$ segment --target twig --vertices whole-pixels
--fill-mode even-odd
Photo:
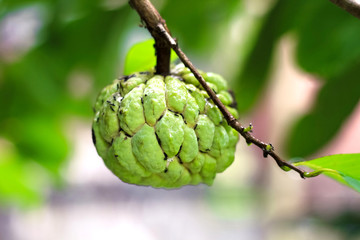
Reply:
[[[348,12],[352,15],[360,19],[360,2],[356,0],[330,0],[331,2]]]
[[[230,126],[239,132],[245,139],[248,144],[252,143],[260,148],[264,151],[264,157],[271,156],[281,168],[286,169],[286,168],[291,169],[299,173],[302,178],[305,178],[305,172],[299,168],[285,161],[276,154],[271,144],[267,144],[252,136],[228,110],[208,85],[204,79],[180,48],[175,40],[170,34],[165,24],[165,22],[157,11],[150,2],[149,0],[130,0],[131,6],[136,9],[152,35],[163,41],[176,52],[178,56],[185,66],[189,68],[196,78],[198,80],[214,103],[220,110]]]

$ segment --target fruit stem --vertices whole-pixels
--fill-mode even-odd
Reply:
[[[160,36],[157,30],[157,25],[159,24],[163,25],[167,32],[168,30],[165,21],[160,15],[159,13],[149,0],[130,0],[129,2],[130,6],[136,10],[139,15],[141,19],[146,25],[146,27],[154,39],[155,41],[154,47],[157,61],[156,66],[156,73],[164,76],[169,75],[170,71],[170,59],[171,49],[169,44],[164,38]]]

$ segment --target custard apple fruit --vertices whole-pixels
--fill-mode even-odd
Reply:
[[[94,108],[95,115],[92,128],[93,141],[99,154],[103,159],[107,167],[124,182],[140,185],[148,185],[156,187],[174,188],[189,184],[195,185],[201,183],[212,184],[216,174],[224,171],[234,160],[235,147],[238,140],[238,133],[227,124],[220,111],[214,104],[191,72],[181,64],[172,68],[171,74],[166,77],[149,72],[141,72],[119,78],[102,90],[97,98]],[[218,74],[201,72],[203,77],[228,109],[236,116],[233,97],[227,90],[227,82]]]

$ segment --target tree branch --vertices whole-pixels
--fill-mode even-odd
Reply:
[[[193,65],[192,63],[182,51],[176,42],[160,23],[157,27],[160,33],[166,38],[171,47],[177,54],[180,59],[190,70],[203,87],[210,97],[220,110],[230,126],[236,130],[245,138],[247,143],[253,143],[264,151],[269,155],[272,156],[277,163],[281,168],[287,167],[299,173],[302,178],[304,178],[304,171],[294,166],[287,162],[282,159],[275,153],[273,148],[267,149],[270,145],[263,142],[253,136],[247,131],[245,129],[237,119],[231,114],[220,100],[208,85],[207,85],[205,80]]]
[[[351,14],[356,17],[360,19],[360,2],[357,0],[329,0],[333,3]]]
[[[306,174],[303,170],[287,162],[275,153],[274,149],[271,144],[267,144],[252,136],[248,128],[244,128],[238,120],[231,114],[220,100],[208,85],[204,79],[180,48],[175,40],[170,34],[165,24],[165,22],[153,6],[148,0],[130,0],[131,6],[136,9],[153,37],[157,40],[162,41],[162,43],[166,43],[169,48],[171,47],[176,53],[185,66],[189,68],[208,94],[211,99],[220,110],[230,126],[239,132],[245,139],[248,144],[252,143],[262,149],[264,153],[264,157],[271,156],[282,169],[286,170],[291,169],[299,173],[302,178],[305,178]]]

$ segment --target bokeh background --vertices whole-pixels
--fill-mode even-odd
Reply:
[[[225,239],[360,239],[360,194],[323,176],[304,180],[294,173],[281,171],[271,159],[263,159],[260,150],[239,141],[235,162],[228,170],[218,176],[213,186],[190,186],[175,190],[156,189],[125,184],[120,181],[107,170],[96,152],[91,140],[92,105],[100,89],[122,74],[126,53],[132,45],[150,37],[146,29],[138,27],[142,22],[125,0],[0,0],[0,240],[87,239],[194,239],[198,240]],[[242,124],[253,123],[255,136],[274,145],[277,151],[287,159],[297,158],[309,159],[330,154],[360,152],[360,21],[325,0],[227,0],[153,0],[182,48],[199,69],[220,73],[226,78],[237,95]]]

